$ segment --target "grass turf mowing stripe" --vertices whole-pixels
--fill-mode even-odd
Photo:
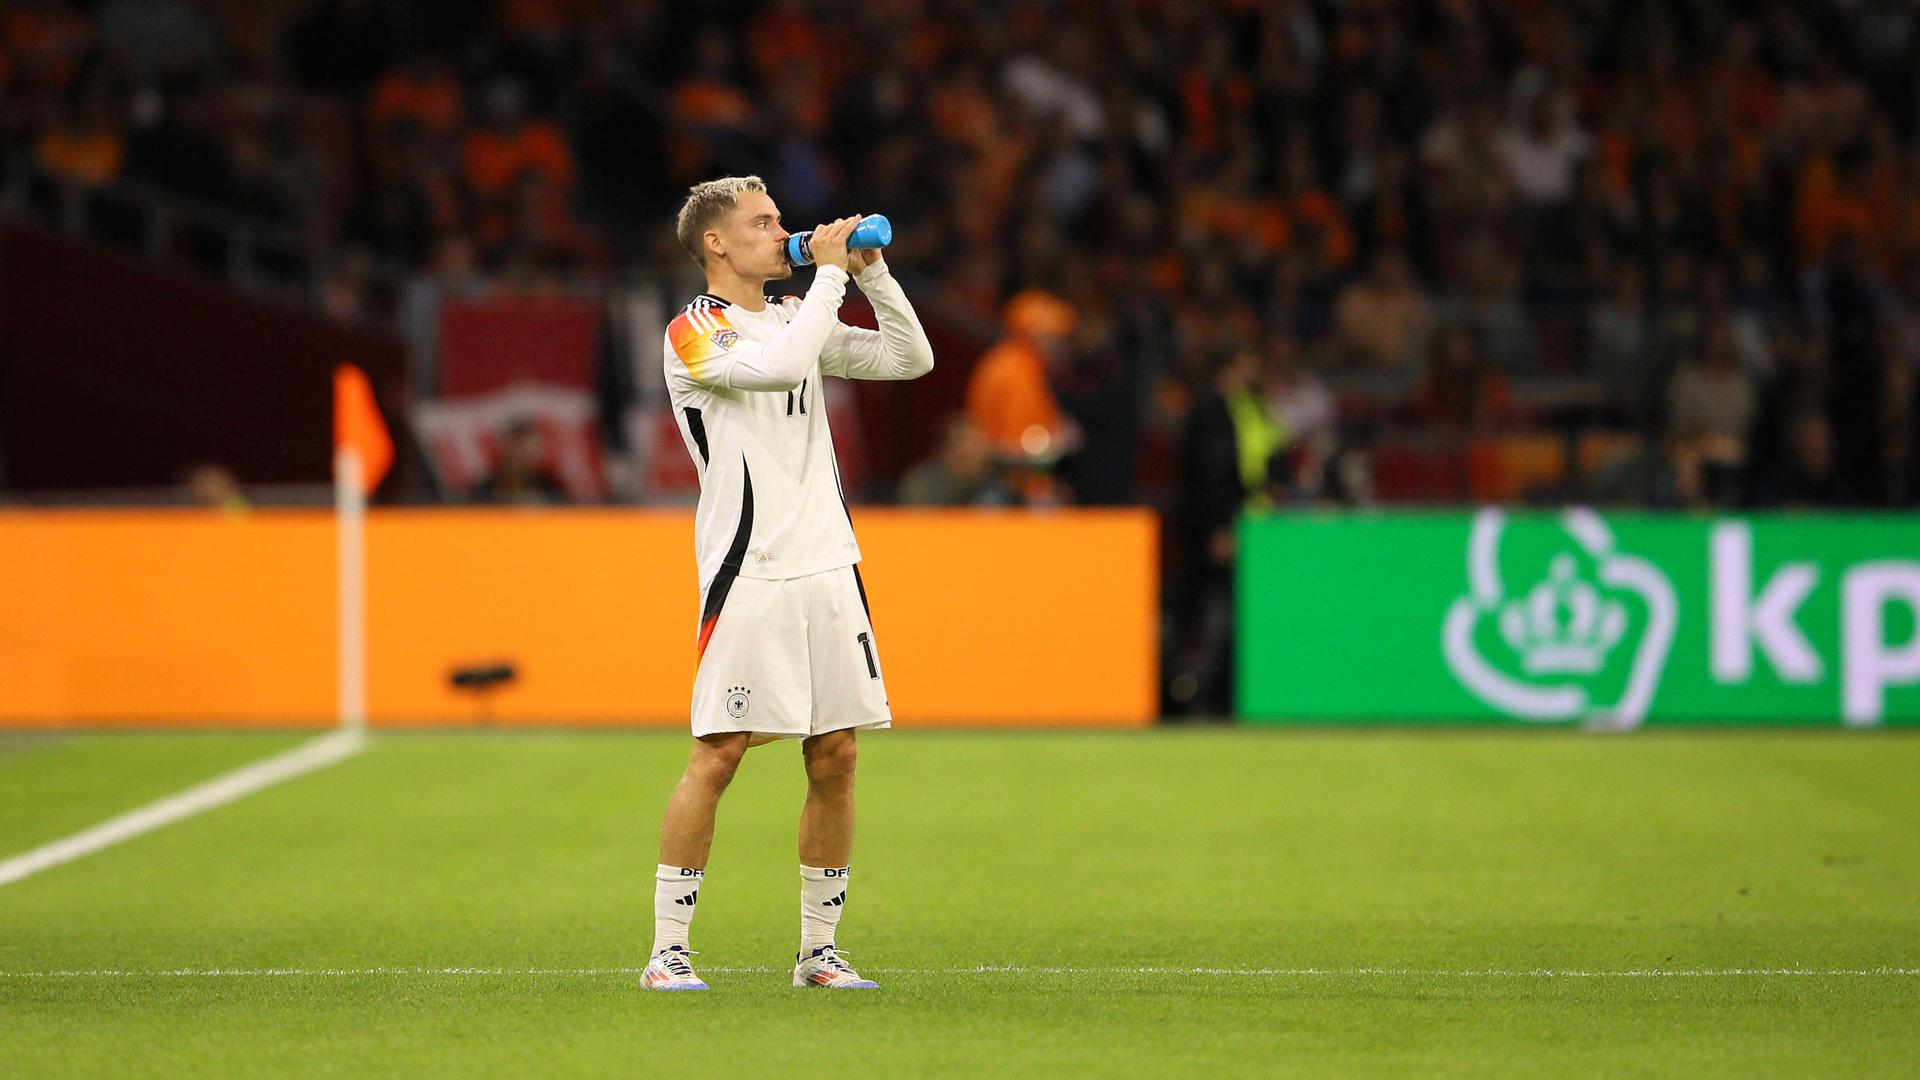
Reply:
[[[16,882],[34,874],[80,858],[202,812],[232,802],[263,789],[338,762],[359,752],[366,743],[358,731],[345,731],[324,736],[286,752],[233,771],[163,799],[115,817],[83,831],[33,849],[0,862],[0,886]]]

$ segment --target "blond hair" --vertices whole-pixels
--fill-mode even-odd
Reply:
[[[758,175],[720,178],[694,185],[678,214],[676,224],[676,236],[697,265],[705,267],[704,233],[737,206],[737,196],[749,193],[763,193],[767,190],[764,181]]]

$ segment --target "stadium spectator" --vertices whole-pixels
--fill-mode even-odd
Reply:
[[[897,500],[904,506],[965,506],[988,507],[1016,505],[1018,499],[1007,483],[995,458],[993,445],[963,416],[952,419],[947,426],[946,435],[936,456],[910,469],[901,481]]]
[[[225,466],[209,463],[205,463],[191,467],[184,475],[181,494],[190,506],[219,510],[229,515],[243,515],[252,508],[234,472]]]
[[[1731,502],[1737,495],[1736,483],[1749,459],[1750,436],[1759,409],[1758,391],[1752,375],[1743,369],[1733,349],[1731,329],[1725,322],[1715,322],[1706,329],[1697,358],[1681,365],[1672,376],[1667,390],[1667,405],[1674,452],[1683,469],[1700,469],[1708,497],[1718,503]]]
[[[80,227],[219,269],[233,253],[203,235],[164,235],[101,212],[128,178],[376,258],[313,259],[305,294],[344,318],[384,317],[392,272],[447,273],[470,287],[552,287],[560,277],[624,268],[651,277],[678,186],[716,171],[768,174],[791,210],[881,210],[896,220],[895,263],[924,277],[959,326],[1038,284],[1067,297],[1088,340],[1043,363],[981,366],[1027,373],[990,419],[1034,412],[1056,458],[1066,414],[1088,433],[1087,453],[1062,463],[1093,499],[1158,497],[1173,476],[1178,410],[1143,426],[1145,404],[1207,393],[1207,358],[1236,341],[1290,338],[1304,357],[1341,359],[1322,375],[1361,414],[1440,453],[1490,415],[1527,424],[1488,390],[1405,400],[1406,386],[1378,375],[1435,352],[1411,326],[1461,323],[1477,329],[1495,383],[1557,418],[1653,430],[1675,367],[1724,322],[1738,363],[1767,402],[1812,340],[1832,359],[1823,411],[1835,445],[1834,499],[1872,502],[1910,498],[1894,403],[1906,393],[1881,353],[1913,354],[1907,262],[1920,258],[1920,112],[1910,79],[1920,22],[1885,4],[1769,4],[1757,13],[1651,5],[1626,14],[1603,5],[1231,5],[1206,17],[1166,4],[928,10],[910,3],[834,14],[804,0],[771,0],[751,36],[689,8],[547,0],[424,8],[391,0],[298,0],[206,5],[185,0],[33,1],[0,10],[0,131],[48,180],[28,189],[43,218],[84,203]],[[1760,498],[1786,455],[1758,440],[1748,460]],[[869,41],[871,62],[848,66],[835,41]],[[1765,409],[1785,440],[1798,415]],[[744,105],[773,103],[761,122]]]
[[[96,85],[89,88],[78,107],[64,112],[59,121],[48,125],[41,134],[33,149],[35,163],[54,177],[87,188],[103,187],[119,177],[125,169],[128,148],[103,87]]]
[[[1654,405],[1652,374],[1656,360],[1648,339],[1648,316],[1645,308],[1643,279],[1638,269],[1628,262],[1610,266],[1602,297],[1589,309],[1586,354],[1587,372],[1598,381],[1611,408],[1636,427],[1643,425]]]
[[[1319,375],[1303,365],[1298,346],[1287,334],[1275,334],[1265,341],[1266,358],[1262,373],[1262,385],[1269,409],[1285,432],[1288,448],[1298,451],[1317,447],[1324,452],[1338,435],[1338,405],[1334,394]]]
[[[249,132],[236,138],[230,145],[228,156],[230,189],[227,201],[228,205],[258,220],[275,224],[287,224],[298,220],[301,212],[295,197],[282,183],[265,140],[255,133]]]
[[[1832,503],[1839,494],[1831,423],[1821,411],[1808,408],[1790,418],[1785,440],[1787,453],[1767,470],[1756,470],[1753,500],[1761,505],[1808,506]]]
[[[1479,432],[1499,428],[1509,417],[1511,408],[1509,382],[1486,350],[1484,331],[1470,323],[1451,323],[1434,336],[1430,349],[1428,366],[1416,397],[1416,414],[1422,422],[1444,429]]]
[[[690,130],[672,135],[667,164],[670,173],[682,181],[710,174],[716,161],[741,150],[752,131],[753,112],[748,95],[736,80],[736,52],[733,39],[716,24],[703,28],[693,42],[694,69],[672,89],[671,99],[675,113]]]
[[[1169,696],[1175,712],[1225,716],[1232,708],[1232,596],[1235,549],[1234,523],[1245,506],[1272,506],[1274,487],[1286,484],[1282,457],[1288,434],[1261,391],[1265,357],[1257,347],[1242,345],[1229,349],[1216,365],[1210,389],[1193,403],[1180,438],[1178,500],[1172,521],[1178,564],[1169,641]]]
[[[410,176],[389,170],[377,179],[347,213],[341,227],[342,239],[376,255],[410,267],[419,266],[428,255],[444,217],[436,213],[434,201]],[[382,155],[378,167],[384,171],[398,168],[393,155]]]
[[[1396,249],[1385,249],[1376,255],[1368,274],[1343,288],[1335,305],[1335,345],[1341,361],[1363,367],[1393,370],[1412,370],[1424,354],[1431,321],[1430,307],[1418,287],[1405,254]]]
[[[464,92],[458,79],[443,61],[429,53],[419,52],[381,77],[368,95],[367,117],[370,128],[379,136],[384,136],[397,124],[406,123],[440,143],[447,144],[453,141],[466,118]]]
[[[129,112],[127,175],[189,198],[205,202],[224,202],[231,192],[231,178],[225,150],[219,142],[185,118],[179,98],[165,94],[154,84],[142,84],[133,91]]]
[[[1032,289],[1009,300],[1003,315],[1006,337],[979,359],[968,382],[966,415],[1001,456],[1030,465],[1014,482],[1028,500],[1048,500],[1061,495],[1042,470],[1079,446],[1080,432],[1058,405],[1052,386],[1052,372],[1066,362],[1068,345],[1079,318],[1073,309],[1055,296]]]
[[[1540,88],[1525,94],[1516,107],[1516,117],[1499,135],[1499,149],[1520,202],[1536,210],[1560,209],[1573,201],[1578,168],[1590,152],[1590,141],[1573,120],[1573,102]]]
[[[1501,371],[1508,374],[1532,371],[1537,367],[1537,339],[1533,322],[1519,296],[1518,268],[1496,246],[1491,237],[1481,236],[1470,243],[1463,257],[1459,289],[1445,296],[1436,307],[1436,321],[1474,327],[1489,359]]]
[[[1353,213],[1354,229],[1360,257],[1370,263],[1382,249],[1398,249],[1409,258],[1422,280],[1431,280],[1436,276],[1432,245],[1432,214],[1424,188],[1414,176],[1410,152],[1403,146],[1387,146],[1378,156],[1377,179],[1368,195],[1356,201]]]
[[[1303,133],[1297,133],[1289,145],[1282,168],[1281,214],[1276,223],[1284,238],[1281,244],[1301,261],[1309,283],[1328,288],[1353,262],[1355,244],[1345,209],[1330,193],[1321,187],[1311,145]]]
[[[541,505],[567,502],[566,491],[549,467],[546,442],[536,421],[523,417],[510,422],[502,433],[498,460],[493,472],[477,483],[469,494],[469,502],[502,505]]]
[[[461,153],[464,176],[470,192],[479,200],[503,200],[527,173],[535,174],[556,185],[570,188],[575,178],[575,162],[566,136],[552,121],[529,115],[526,87],[509,80],[498,80],[488,86],[483,98],[483,122],[468,134]]]
[[[1643,431],[1635,441],[1633,450],[1601,464],[1589,486],[1588,497],[1597,505],[1664,509],[1679,509],[1697,505],[1699,501],[1699,470],[1684,470],[1677,464],[1675,454],[1663,431],[1655,427]]]

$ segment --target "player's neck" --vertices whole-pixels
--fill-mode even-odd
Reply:
[[[707,292],[749,311],[760,311],[766,306],[763,281],[750,281],[737,275],[723,271],[717,272],[710,271],[707,280]]]

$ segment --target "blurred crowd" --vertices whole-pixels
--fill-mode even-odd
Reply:
[[[1220,3],[927,0],[670,4],[653,0],[94,0],[12,0],[0,16],[0,135],[69,184],[136,180],[321,237],[338,258],[328,305],[350,315],[374,301],[361,268],[521,277],[638,267],[690,274],[671,237],[671,215],[688,183],[727,172],[765,175],[792,226],[854,210],[887,212],[900,237],[890,258],[924,299],[995,334],[937,455],[907,473],[896,494],[905,501],[1155,503],[1176,511],[1196,550],[1211,548],[1220,514],[1242,503],[1369,499],[1369,447],[1410,435],[1427,443],[1521,431],[1617,431],[1630,437],[1585,475],[1570,466],[1549,496],[1656,505],[1906,504],[1915,498],[1920,300],[1920,11],[1904,0],[1678,4],[1600,0],[1226,0]]]

